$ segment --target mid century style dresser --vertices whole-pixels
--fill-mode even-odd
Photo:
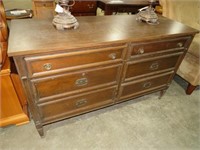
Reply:
[[[131,15],[123,16],[102,16],[76,17],[80,25],[78,29],[74,30],[67,30],[59,31],[54,28],[52,24],[52,20],[37,20],[33,19],[23,20],[13,20],[11,24],[8,55],[13,57],[22,81],[26,94],[31,113],[37,129],[40,135],[44,136],[43,127],[48,124],[74,116],[118,103],[151,93],[160,91],[162,97],[164,92],[169,86],[177,69],[183,58],[194,36],[198,31],[182,24],[160,16],[158,25],[150,25],[143,22],[137,22],[135,16]]]

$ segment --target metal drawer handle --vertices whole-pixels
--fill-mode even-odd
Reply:
[[[81,107],[85,105],[85,103],[86,105],[88,101],[86,99],[82,99],[78,101],[77,101],[75,105],[77,106],[75,107]]]
[[[48,71],[49,70],[53,69],[52,68],[52,64],[51,63],[47,63],[43,65],[43,68]]]
[[[150,83],[152,82],[147,82],[143,84],[143,87],[146,88],[150,88],[152,84]]]
[[[86,78],[79,78],[81,79],[77,79],[75,83],[76,86],[84,86],[88,84],[88,79]]]
[[[159,65],[156,61],[154,64],[153,62],[149,68],[151,70],[157,70],[159,67]]]
[[[114,59],[112,60],[116,59],[117,56],[116,53],[111,53],[110,55],[109,53],[109,58]]]
[[[137,52],[139,54],[143,54],[144,52],[144,48],[139,48]]]
[[[178,48],[179,47],[183,47],[183,43],[182,42],[178,42],[180,43],[177,43]]]
[[[90,5],[88,3],[88,8],[91,9],[95,6],[93,5],[94,4]]]

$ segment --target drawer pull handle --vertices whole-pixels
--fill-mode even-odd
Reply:
[[[157,63],[152,63],[150,67],[148,68],[151,70],[157,70],[159,68],[159,64],[156,62]]]
[[[52,68],[52,65],[49,63],[47,63],[43,65],[43,68],[48,71],[49,70],[53,69]]]
[[[110,55],[109,53],[109,58],[113,59],[112,60],[116,59],[116,53],[111,53]]]
[[[85,103],[86,105],[88,101],[86,99],[82,99],[78,101],[77,101],[75,105],[77,106],[75,107],[81,107],[85,105]]]
[[[144,48],[139,48],[137,53],[139,54],[143,54],[144,52]]]
[[[146,88],[150,88],[152,84],[150,83],[152,82],[147,82],[143,84],[143,87]]]
[[[94,5],[93,4],[91,5],[88,4],[88,8],[91,9],[92,9]]]
[[[79,78],[81,79],[77,79],[75,83],[76,86],[84,86],[88,84],[88,79],[86,78]]]
[[[183,43],[180,42],[178,43],[177,44],[178,47],[183,47]]]

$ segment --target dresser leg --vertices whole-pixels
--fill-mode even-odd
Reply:
[[[36,124],[36,128],[38,132],[41,137],[44,137],[44,130],[42,125],[40,124]]]
[[[188,88],[187,86],[186,93],[187,95],[191,95],[193,91],[194,91],[197,86],[194,86],[189,83],[188,84]]]
[[[42,128],[38,128],[40,129],[37,129],[40,136],[43,137],[44,137],[44,129]]]
[[[161,90],[160,92],[159,99],[161,99],[164,94],[165,94],[166,90]]]
[[[43,127],[41,128],[37,128],[37,130],[40,136],[43,137],[44,137],[44,132]]]

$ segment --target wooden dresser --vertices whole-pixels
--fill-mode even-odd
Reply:
[[[37,129],[40,135],[44,136],[43,126],[67,118],[108,106],[154,92],[160,91],[162,96],[164,92],[169,86],[177,69],[183,58],[194,36],[198,31],[182,24],[159,16],[159,25],[151,25],[141,22],[137,22],[135,16],[131,15],[123,16],[101,16],[77,17],[80,27],[75,30],[71,30],[59,31],[54,28],[50,20],[14,20],[11,24],[8,55],[14,58],[16,65],[26,92],[29,106]]]

